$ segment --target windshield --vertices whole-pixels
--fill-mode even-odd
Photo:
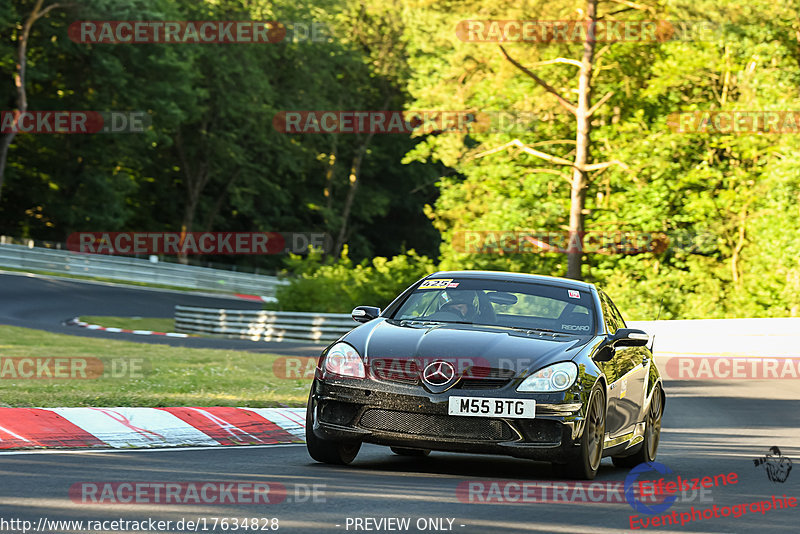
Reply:
[[[420,320],[450,323],[466,323],[511,328],[544,330],[575,334],[589,334],[595,331],[595,324],[592,295],[587,291],[540,284],[497,280],[442,278],[426,279],[396,311],[392,318],[396,320]]]

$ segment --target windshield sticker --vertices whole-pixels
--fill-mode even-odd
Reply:
[[[562,330],[575,331],[588,331],[590,330],[590,326],[586,325],[580,325],[562,324],[561,326]]]
[[[580,294],[579,291],[575,290],[568,290],[569,297],[572,298],[580,298]]]
[[[450,283],[452,283],[453,279],[429,279],[422,282],[418,289],[443,289],[447,288]]]
[[[459,283],[455,282],[455,283],[452,282],[447,285],[447,288],[454,288],[458,287]]]

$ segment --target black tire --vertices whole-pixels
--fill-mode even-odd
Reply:
[[[556,463],[552,465],[556,476],[582,480],[592,480],[596,477],[602,458],[605,430],[606,412],[605,393],[597,386],[592,392],[587,407],[585,425],[580,441],[580,445],[577,455],[565,464]]]
[[[660,441],[661,421],[663,413],[663,391],[660,386],[657,386],[653,392],[650,405],[645,420],[646,427],[644,433],[644,439],[636,453],[632,455],[622,457],[618,456],[612,457],[613,464],[617,467],[631,468],[643,463],[655,461],[659,442]]]
[[[402,456],[420,457],[424,457],[429,455],[431,451],[428,449],[417,449],[397,447],[391,447],[391,450],[394,454]]]
[[[310,394],[307,406],[306,423],[305,431],[307,450],[312,459],[318,462],[339,465],[346,465],[351,463],[357,455],[361,446],[361,442],[343,442],[323,439],[316,436],[313,431],[313,415],[315,407],[312,394]]]

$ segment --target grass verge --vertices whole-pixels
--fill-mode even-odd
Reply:
[[[195,349],[70,336],[23,328],[0,325],[0,405],[16,407],[109,406],[238,406],[247,407],[304,406],[311,380],[282,378],[273,372],[273,365],[280,356],[229,350]],[[19,371],[30,372],[32,366],[21,367],[20,358],[87,358],[90,370],[95,357],[103,361],[103,376],[96,378],[19,378]]]

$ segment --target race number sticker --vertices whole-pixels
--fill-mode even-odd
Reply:
[[[580,294],[579,291],[575,290],[568,290],[569,297],[572,298],[580,298]]]
[[[446,289],[453,281],[453,279],[429,279],[422,282],[418,289]]]

